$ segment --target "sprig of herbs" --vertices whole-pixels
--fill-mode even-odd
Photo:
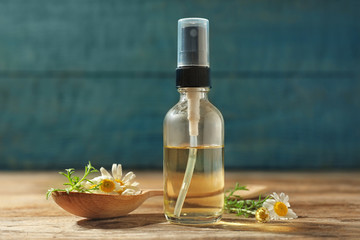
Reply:
[[[235,195],[235,192],[239,190],[249,190],[244,186],[240,186],[237,182],[235,186],[235,187],[226,191],[224,208],[228,213],[234,213],[238,216],[242,215],[246,217],[253,216],[258,208],[262,207],[262,204],[270,197],[268,196],[263,199],[261,199],[261,195],[260,195],[258,200],[246,200],[242,199],[240,195]]]
[[[66,169],[65,168],[66,172],[59,172],[59,173],[67,178],[69,182],[67,183],[62,184],[69,187],[62,189],[56,189],[52,188],[47,191],[46,196],[46,200],[50,197],[53,192],[58,191],[64,191],[68,193],[68,194],[73,191],[82,192],[91,192],[99,189],[100,184],[92,186],[90,190],[86,188],[81,184],[84,182],[89,182],[92,184],[94,183],[89,180],[85,178],[91,173],[98,172],[98,170],[94,168],[91,164],[91,162],[89,162],[85,167],[85,172],[82,178],[77,177],[79,176],[74,176],[75,170],[74,168]]]

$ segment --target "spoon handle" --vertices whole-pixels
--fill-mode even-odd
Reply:
[[[146,191],[149,197],[158,196],[163,196],[164,193],[162,189],[151,189],[153,190],[148,190]]]

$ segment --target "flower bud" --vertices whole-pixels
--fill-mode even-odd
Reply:
[[[266,207],[261,207],[256,211],[255,216],[256,220],[261,223],[265,223],[269,221],[270,219],[270,214]]]

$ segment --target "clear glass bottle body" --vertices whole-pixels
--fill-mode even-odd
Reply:
[[[211,223],[220,220],[223,212],[224,196],[224,125],[223,118],[219,110],[208,101],[207,94],[210,88],[179,88],[180,100],[174,107],[170,109],[166,115],[164,122],[164,167],[163,171],[164,175],[164,210],[166,218],[171,222],[185,224],[198,224]],[[200,119],[198,125],[197,147],[190,146],[190,142],[188,112],[188,105],[189,103],[187,95],[191,91],[196,91],[200,93],[199,106]],[[196,161],[190,185],[183,205],[179,217],[174,214],[175,206],[183,180],[187,164],[190,150],[196,148]]]

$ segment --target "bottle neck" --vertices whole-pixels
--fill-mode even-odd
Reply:
[[[188,99],[188,95],[192,93],[197,93],[199,97],[199,100],[208,100],[208,93],[210,90],[210,88],[208,87],[197,88],[191,87],[187,87],[189,88],[178,88],[178,92],[180,93],[180,101],[187,101]]]

